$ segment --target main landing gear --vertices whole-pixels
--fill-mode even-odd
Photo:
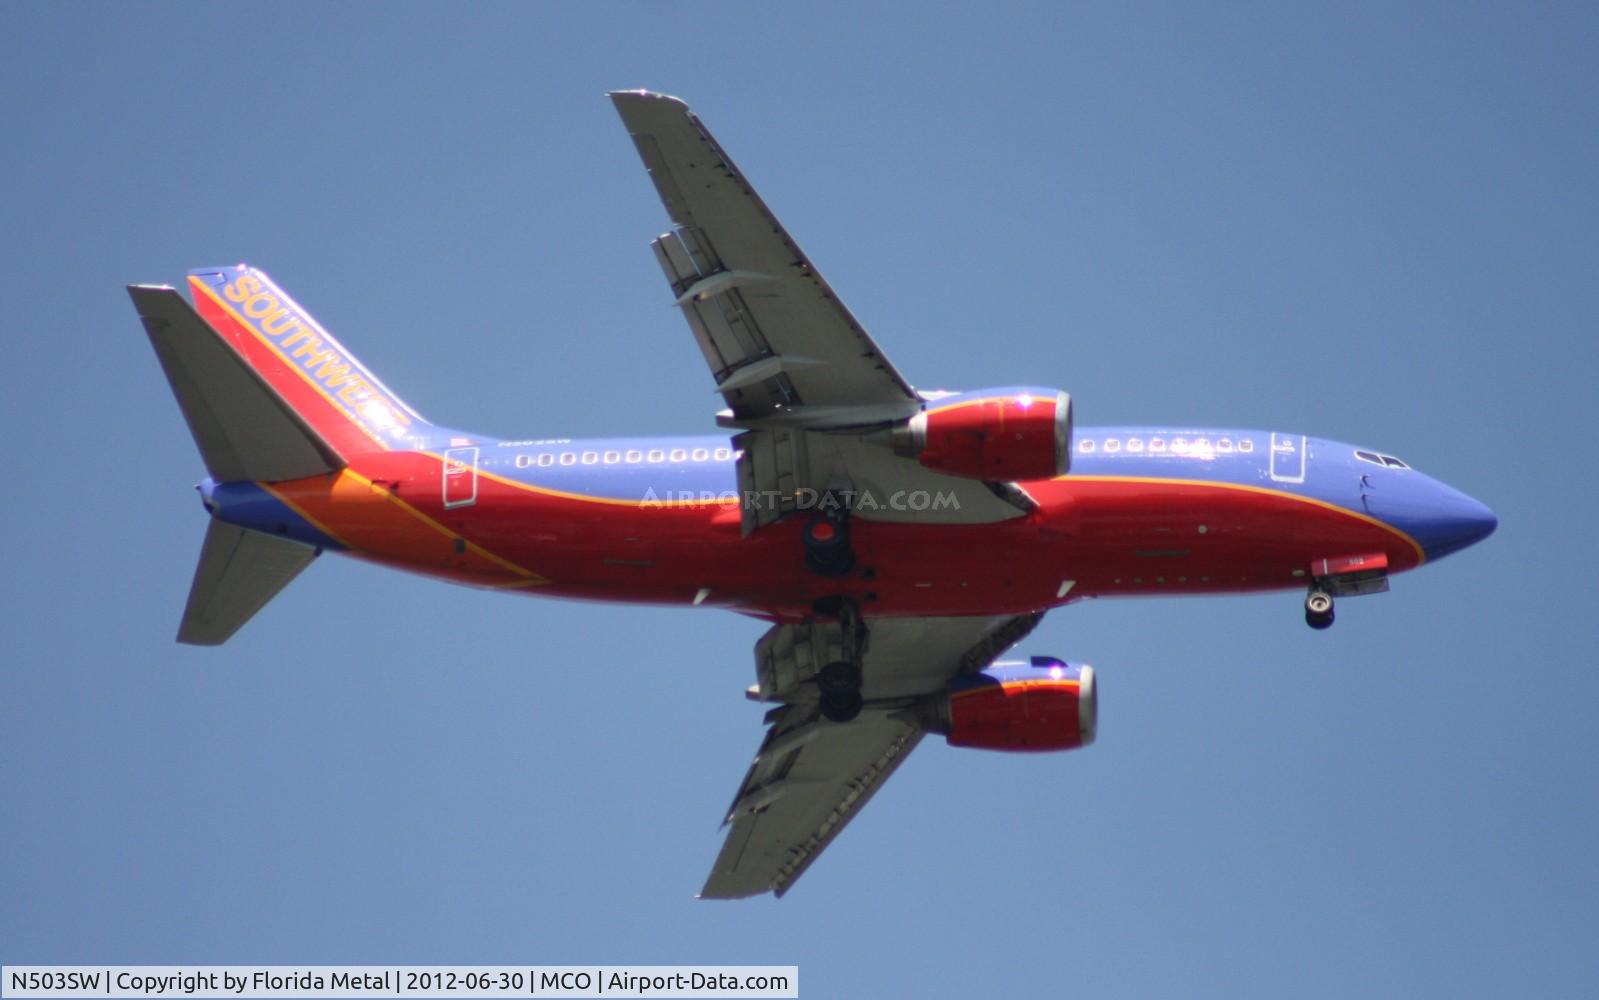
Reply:
[[[863,707],[863,662],[867,639],[867,630],[855,602],[846,596],[817,602],[819,612],[837,615],[841,633],[841,659],[828,663],[816,672],[815,679],[820,695],[820,710],[823,717],[835,723],[849,722],[859,715]]]
[[[819,691],[821,716],[833,722],[844,723],[857,718],[863,707],[863,659],[866,645],[867,631],[855,601],[849,597],[838,596],[817,600],[815,609],[818,614],[836,618],[840,629],[840,658],[821,667],[813,677]],[[855,569],[857,560],[850,541],[848,505],[836,501],[838,496],[830,491],[824,497],[822,508],[812,515],[802,528],[805,566],[815,575],[832,579],[844,578]]]
[[[1326,591],[1313,586],[1305,599],[1305,617],[1307,625],[1313,629],[1322,630],[1329,628],[1334,622],[1334,600],[1331,594]]]
[[[862,709],[864,702],[862,694],[862,671],[858,665],[843,661],[835,661],[824,666],[816,675],[816,681],[821,694],[820,707],[822,716],[832,722],[848,722],[857,717]]]

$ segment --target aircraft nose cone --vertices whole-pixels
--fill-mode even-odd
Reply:
[[[1428,519],[1431,523],[1426,550],[1430,560],[1459,551],[1486,538],[1496,530],[1499,522],[1495,513],[1483,503],[1457,490],[1444,486]]]

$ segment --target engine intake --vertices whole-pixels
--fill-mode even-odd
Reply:
[[[1070,397],[1062,391],[1025,389],[977,393],[933,404],[894,431],[895,453],[915,459],[925,467],[956,476],[1002,482],[1050,478],[1066,474],[1070,464],[1072,421]]]
[[[977,675],[958,678],[936,704],[937,713],[928,728],[945,733],[951,746],[1023,752],[1066,750],[1089,745],[1095,739],[1097,720],[1097,694],[1093,667],[1073,664],[1050,657],[1034,657],[1028,662],[995,663]]]

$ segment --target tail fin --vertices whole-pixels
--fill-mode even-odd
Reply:
[[[244,265],[226,269],[198,269],[190,272],[189,281],[198,313],[297,417],[339,455],[347,457],[361,452],[411,446],[408,441],[431,426],[380,381],[263,271]]]
[[[308,565],[320,550],[296,542],[215,521],[210,522],[177,638],[179,642],[197,645],[219,645],[228,639]]]
[[[189,277],[197,308],[192,308],[174,288],[131,285],[129,292],[211,477],[219,483],[288,481],[344,468],[353,454],[407,446],[431,426],[401,401],[261,271],[241,265],[236,270],[201,269]],[[178,637],[181,642],[207,645],[223,643],[298,574],[318,554],[314,547],[215,521],[209,527]]]

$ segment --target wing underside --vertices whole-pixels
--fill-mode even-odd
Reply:
[[[886,619],[872,622],[870,645],[864,657],[866,709],[851,723],[832,723],[819,717],[813,683],[816,669],[836,655],[841,643],[835,627],[820,623],[774,626],[756,646],[759,697],[784,702],[767,714],[769,728],[724,820],[730,829],[700,897],[739,898],[771,891],[781,897],[861,810],[923,737],[919,704],[939,694],[956,675],[980,671],[1035,627],[1043,613],[1013,617]]]
[[[720,389],[736,418],[761,418],[778,410],[881,407],[903,416],[917,411],[919,399],[840,300],[696,116],[678,99],[646,92],[621,92],[610,95],[676,228],[653,243],[656,256]]]
[[[859,514],[866,519],[950,523],[987,523],[1021,516],[1031,505],[1018,491],[932,471],[880,444],[883,430],[920,412],[922,400],[837,296],[697,116],[675,97],[633,90],[610,95],[676,228],[652,242],[655,255],[729,410],[718,418],[724,427],[743,431],[738,440],[740,488],[744,495],[777,498],[771,503],[745,506],[743,528],[746,535],[794,511],[796,497],[838,490],[887,498],[917,492],[948,498],[935,509],[904,510],[885,503]]]
[[[797,707],[787,707],[769,732],[727,818],[731,828],[701,894],[701,898],[737,898],[772,891],[780,897],[870,799],[922,738],[921,729],[885,711],[867,710],[851,724],[835,725],[818,720]]]

